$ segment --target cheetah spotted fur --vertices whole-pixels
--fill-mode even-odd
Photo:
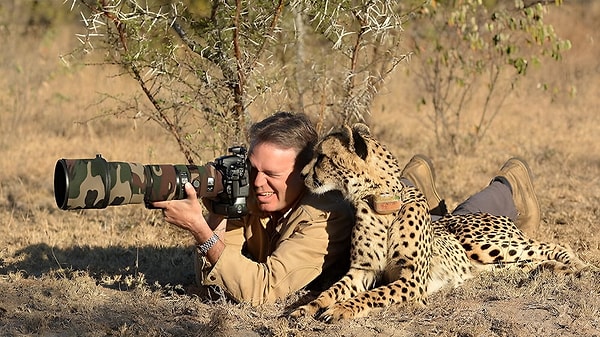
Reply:
[[[315,158],[303,170],[307,187],[316,193],[324,193],[330,190],[341,190],[345,197],[354,205],[356,212],[356,222],[351,236],[350,269],[341,279],[311,302],[300,307],[291,313],[291,317],[316,316],[327,322],[364,316],[375,309],[387,307],[395,303],[408,302],[425,305],[428,295],[446,286],[457,286],[474,275],[477,270],[500,266],[527,268],[546,267],[565,272],[577,272],[585,269],[589,266],[577,258],[571,251],[554,244],[539,242],[525,237],[509,218],[487,214],[448,215],[432,223],[428,210],[428,204],[422,193],[415,188],[404,185],[400,180],[401,168],[391,153],[370,135],[368,127],[363,124],[355,124],[352,128],[344,127],[341,131],[330,133],[317,145]],[[379,214],[373,210],[373,197],[382,194],[399,196],[401,208],[392,214]]]

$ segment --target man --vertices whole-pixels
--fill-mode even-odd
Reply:
[[[248,157],[251,167],[251,184],[253,195],[248,202],[252,213],[240,220],[226,219],[210,212],[205,220],[194,189],[186,183],[187,199],[174,201],[156,202],[154,206],[163,209],[165,220],[190,232],[198,244],[197,275],[200,283],[206,286],[217,286],[230,298],[239,302],[243,301],[256,305],[277,300],[306,286],[320,275],[333,280],[344,273],[348,265],[350,236],[354,213],[352,208],[339,193],[333,192],[322,195],[315,195],[306,190],[300,171],[311,159],[318,136],[311,122],[305,115],[279,112],[252,126],[249,131],[250,140]]]
[[[206,219],[202,215],[202,208],[191,185],[185,184],[188,199],[153,203],[155,207],[162,208],[167,221],[190,232],[198,244],[197,270],[198,282],[205,286],[217,286],[231,299],[256,305],[280,299],[306,286],[318,277],[327,285],[327,281],[335,282],[347,269],[349,261],[349,243],[354,211],[338,192],[331,192],[320,196],[312,194],[306,189],[300,171],[313,157],[313,148],[318,138],[313,126],[305,115],[279,112],[252,126],[250,132],[249,161],[251,165],[251,181],[254,197],[249,199],[253,212],[240,220],[228,220],[210,212]],[[497,215],[517,216],[517,210],[529,220],[523,225],[530,226],[539,224],[539,211],[527,166],[519,160],[511,158],[488,187],[460,205],[455,212],[487,212]],[[426,157],[418,155],[412,158],[401,174],[405,182],[420,189],[427,198],[434,220],[446,212],[435,186],[433,166]]]

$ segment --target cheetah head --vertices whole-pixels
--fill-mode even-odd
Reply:
[[[331,190],[339,190],[349,199],[361,198],[371,193],[379,184],[372,174],[374,164],[369,160],[372,155],[371,147],[374,141],[370,136],[370,130],[366,125],[358,123],[351,128],[346,125],[339,131],[328,134],[316,145],[314,158],[302,171],[306,186],[314,193],[321,194]]]

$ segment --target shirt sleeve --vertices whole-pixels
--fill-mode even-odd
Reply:
[[[227,234],[227,240],[225,249],[217,262],[204,278],[204,285],[218,285],[232,298],[239,302],[247,302],[253,305],[257,305],[267,302],[272,302],[304,287],[314,279],[321,274],[326,257],[332,249],[330,239],[331,232],[328,228],[347,224],[349,219],[346,215],[322,211],[311,217],[304,212],[294,219],[290,219],[290,225],[293,232],[279,241],[277,247],[263,263],[258,263],[242,255],[239,238],[243,238],[242,228],[232,228]]]

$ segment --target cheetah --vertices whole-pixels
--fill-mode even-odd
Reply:
[[[358,123],[351,128],[347,126],[324,137],[317,145],[314,159],[302,170],[307,188],[318,194],[333,190],[340,190],[348,201],[353,204],[356,212],[355,223],[351,234],[350,269],[341,279],[319,295],[316,299],[292,312],[290,317],[315,316],[329,322],[366,316],[370,312],[396,303],[411,302],[422,306],[426,305],[428,295],[446,286],[458,286],[478,271],[500,266],[534,269],[541,266],[567,272],[584,270],[588,266],[570,251],[555,244],[543,243],[525,237],[509,218],[487,214],[448,215],[432,223],[425,197],[418,189],[406,185],[400,180],[401,168],[392,154],[381,144],[372,137],[366,125]]]

